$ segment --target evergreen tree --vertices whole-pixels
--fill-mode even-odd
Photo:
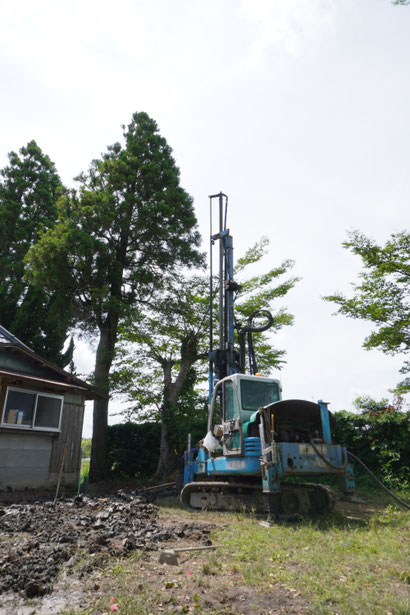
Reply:
[[[59,223],[41,237],[39,242],[31,249],[28,257],[30,278],[33,283],[57,292],[72,304],[76,325],[82,329],[98,336],[94,376],[94,385],[109,395],[109,376],[117,342],[119,324],[147,300],[154,290],[162,285],[166,272],[181,264],[188,266],[200,263],[201,257],[197,250],[199,240],[192,200],[179,184],[179,172],[166,141],[159,133],[156,122],[145,113],[135,113],[129,125],[123,127],[124,145],[115,142],[100,159],[92,161],[89,170],[78,177],[79,189],[66,192],[58,202]],[[94,401],[93,440],[90,474],[92,480],[102,479],[106,474],[106,457],[108,400]]]
[[[19,154],[12,151],[9,155],[9,165],[0,172],[0,323],[8,329],[37,353],[60,366],[66,366],[72,358],[72,351],[63,352],[69,321],[69,308],[55,292],[31,286],[24,277],[24,260],[28,251],[45,231],[53,227],[57,217],[57,209],[56,205],[61,183],[54,165],[38,146],[35,141],[31,141],[27,146],[20,149]]]

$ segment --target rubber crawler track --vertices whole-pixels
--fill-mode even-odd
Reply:
[[[220,481],[197,481],[185,485],[181,492],[180,497],[181,504],[189,511],[198,511],[208,509],[208,507],[201,507],[195,508],[190,505],[190,497],[192,493],[217,493],[221,496],[226,495],[237,495],[239,501],[243,494],[251,494],[255,492],[258,496],[262,495],[262,486],[260,485],[241,483],[232,483]],[[335,507],[336,497],[332,489],[325,485],[314,483],[290,483],[281,485],[280,495],[296,491],[300,491],[307,492],[309,499],[309,514],[326,513],[330,511]],[[216,510],[226,510],[226,508],[219,508],[210,506],[209,509]],[[284,512],[279,507],[279,512]]]

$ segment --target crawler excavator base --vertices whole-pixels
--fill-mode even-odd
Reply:
[[[333,510],[336,501],[335,492],[325,485],[314,483],[308,483],[282,484],[280,491],[276,494],[264,494],[261,486],[253,484],[236,483],[217,481],[196,481],[185,485],[180,496],[181,504],[188,510],[193,511],[216,510],[221,511],[266,513],[267,509],[272,517],[274,508],[276,516],[288,517],[318,514],[326,514]]]

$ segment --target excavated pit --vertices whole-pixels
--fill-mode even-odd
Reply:
[[[196,524],[164,525],[158,521],[158,508],[144,497],[131,495],[121,491],[114,496],[96,497],[81,496],[59,500],[55,507],[52,501],[16,502],[0,501],[0,593],[14,591],[31,599],[51,592],[59,571],[74,572],[84,575],[110,555],[123,556],[136,549],[150,551],[158,549],[158,543],[185,537],[203,542],[207,540],[212,527]],[[89,562],[84,564],[90,554]]]

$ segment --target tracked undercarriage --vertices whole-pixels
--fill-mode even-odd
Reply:
[[[273,516],[285,516],[323,514],[330,512],[334,507],[336,499],[333,491],[327,486],[314,483],[281,484],[281,491],[277,494],[263,494],[262,485],[216,481],[197,481],[185,485],[180,496],[181,503],[187,509],[193,511],[207,510],[252,511],[260,513],[268,512]]]

